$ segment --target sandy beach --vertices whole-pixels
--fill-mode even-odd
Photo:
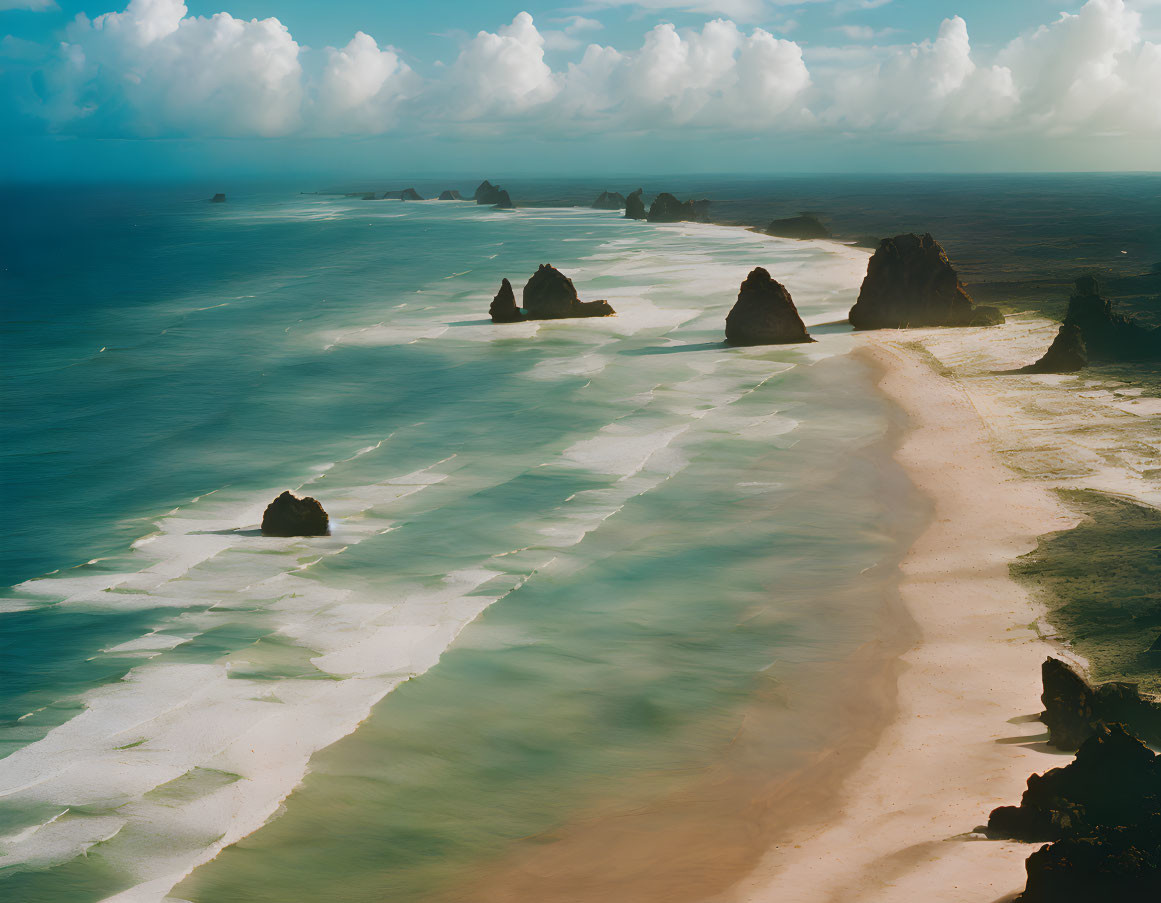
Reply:
[[[847,781],[841,813],[774,850],[726,899],[751,903],[806,901],[1010,900],[1024,885],[1024,860],[1035,846],[985,840],[970,833],[995,806],[1017,802],[1029,774],[1064,764],[1069,758],[1045,745],[1046,732],[1034,717],[1040,710],[1039,666],[1047,653],[1059,651],[1044,634],[1039,611],[1026,590],[1009,578],[1008,563],[1035,547],[1037,535],[1070,527],[1077,521],[1050,490],[1061,484],[1133,489],[1134,469],[1117,466],[1116,442],[1104,441],[1103,467],[1085,467],[1078,451],[1024,426],[1014,430],[1015,412],[1033,393],[1006,385],[997,368],[1018,364],[1024,338],[1045,331],[1041,322],[1018,322],[1003,328],[1004,343],[988,342],[988,331],[969,336],[958,330],[873,334],[859,352],[882,366],[881,388],[906,411],[911,423],[897,457],[934,506],[934,518],[902,563],[901,599],[921,632],[919,643],[902,657],[895,721]],[[1096,434],[1135,446],[1135,433],[1157,422],[1152,406],[1102,390],[1070,394],[1058,378],[1047,378],[1039,404],[1050,407],[1068,397],[1075,414],[1091,419]]]

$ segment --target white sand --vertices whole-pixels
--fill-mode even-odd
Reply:
[[[1026,592],[1009,578],[1008,562],[1034,548],[1038,535],[1072,526],[1076,521],[1051,492],[1048,483],[1019,478],[998,457],[994,433],[976,408],[988,395],[975,400],[955,371],[945,370],[922,345],[927,342],[979,341],[992,331],[974,330],[981,339],[967,339],[961,329],[938,336],[934,331],[869,334],[864,352],[885,367],[881,387],[907,412],[912,422],[897,457],[934,506],[934,518],[903,561],[902,598],[921,631],[921,642],[904,656],[898,689],[898,715],[877,746],[845,780],[841,810],[821,824],[798,830],[793,841],[771,850],[759,868],[722,899],[768,903],[884,901],[993,901],[1010,898],[1024,886],[1024,861],[1034,846],[966,836],[998,805],[1017,803],[1028,774],[1063,764],[1068,758],[1046,747],[1043,726],[1029,717],[1040,711],[1039,665],[1050,649],[1029,626],[1038,616]]]

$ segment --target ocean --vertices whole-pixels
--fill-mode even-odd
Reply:
[[[410,901],[472,898],[471,888],[531,846],[687,799],[725,769],[740,782],[789,780],[849,735],[849,690],[861,651],[890,633],[897,564],[927,512],[891,456],[901,424],[842,322],[857,293],[869,251],[834,243],[785,241],[722,225],[630,223],[614,212],[530,207],[507,213],[460,202],[374,202],[256,187],[215,205],[184,187],[10,191],[3,243],[3,500],[10,517],[0,568],[0,896],[15,901]],[[789,288],[816,344],[732,349],[722,345],[724,319],[748,270],[760,264]],[[571,276],[584,300],[607,299],[619,313],[608,319],[492,325],[486,308],[505,275],[517,289],[545,261]],[[256,529],[264,506],[285,488],[317,497],[333,517],[330,537],[267,539]],[[731,829],[759,852],[767,838],[739,813]],[[684,805],[681,823],[693,831],[701,809]]]

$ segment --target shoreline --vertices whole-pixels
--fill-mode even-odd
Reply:
[[[885,330],[853,352],[882,366],[879,388],[907,413],[911,425],[896,457],[933,506],[933,519],[902,561],[901,600],[920,628],[921,640],[901,657],[896,719],[884,729],[881,741],[849,777],[840,815],[797,838],[792,849],[772,849],[760,867],[722,899],[737,903],[790,903],[818,901],[1010,900],[1023,886],[1025,859],[1037,846],[969,836],[994,807],[1018,800],[1029,774],[1062,764],[1071,756],[1049,748],[1039,720],[1039,664],[1054,649],[1033,630],[1040,614],[1028,591],[1008,574],[1008,562],[1034,548],[1039,535],[1071,527],[1077,521],[1044,486],[1018,477],[997,457],[988,425],[963,387],[924,347],[921,338],[894,338]],[[1009,513],[1002,520],[993,516],[998,507]]]

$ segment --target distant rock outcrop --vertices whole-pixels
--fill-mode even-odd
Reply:
[[[446,189],[439,195],[438,200],[442,201],[459,200],[463,199],[459,191],[458,190]]]
[[[317,536],[326,535],[329,530],[329,518],[322,506],[316,499],[309,497],[299,497],[286,490],[280,495],[266,508],[262,519],[261,530],[264,535],[285,537],[296,536]]]
[[[1161,899],[1161,759],[1118,724],[1102,726],[1083,743],[1070,765],[1030,777],[1019,806],[999,807],[991,813],[987,827],[988,836],[1026,841],[1054,841],[1031,855],[1026,864],[1028,881],[1020,903],[1090,903],[1097,900],[1140,901]]]
[[[515,206],[512,201],[507,191],[501,189],[498,193],[496,202],[493,206],[499,209],[514,209]]]
[[[517,305],[512,287],[508,279],[504,277],[499,291],[495,296],[489,309],[489,313],[493,322],[500,323],[520,322],[525,319]]]
[[[643,200],[643,189],[639,188],[631,193],[626,199],[626,210],[625,217],[639,220],[646,219],[647,213]]]
[[[1150,743],[1161,744],[1161,702],[1141,695],[1136,684],[1124,682],[1108,682],[1093,686],[1069,664],[1059,659],[1048,657],[1042,666],[1043,693],[1041,699],[1046,709],[1040,719],[1049,730],[1050,744],[1062,750],[1075,750],[1095,733],[1102,724],[1121,723],[1129,725],[1134,732]]]
[[[363,195],[363,200],[377,200],[378,196],[373,192],[368,192]]]
[[[973,302],[957,275],[941,245],[930,235],[905,234],[882,240],[872,257],[856,303],[850,311],[849,320],[856,329],[946,326],[967,326],[972,320]]]
[[[416,201],[425,199],[413,188],[385,192],[382,196],[383,199],[391,199]]]
[[[1074,291],[1070,298],[1065,323],[1079,327],[1091,361],[1126,361],[1156,359],[1161,358],[1161,329],[1147,327],[1131,317],[1117,312],[1115,302],[1102,296],[1098,280],[1093,277],[1083,277],[1075,281]]]
[[[525,316],[530,319],[554,319],[607,316],[616,313],[606,301],[580,302],[574,285],[571,280],[550,264],[542,264],[525,285],[522,293]]]
[[[812,342],[788,291],[763,268],[759,267],[751,271],[741,286],[736,303],[726,318],[726,341],[730,344],[743,346]]]
[[[611,193],[604,190],[592,205],[592,209],[607,210],[619,210],[626,208],[626,198],[618,192]]]
[[[1045,354],[1033,364],[1023,368],[1023,372],[1036,373],[1070,373],[1085,368],[1088,363],[1087,349],[1080,329],[1074,322],[1061,325],[1055,338]]]
[[[474,193],[473,197],[478,205],[487,205],[494,206],[499,202],[501,189],[497,186],[493,186],[487,179],[479,185]]]
[[[670,193],[664,192],[656,197],[650,207],[647,217],[649,222],[660,223],[668,223],[688,221],[695,222],[705,222],[708,218],[709,200],[689,200],[683,203]]]
[[[227,199],[225,193],[217,193],[211,198],[211,202],[216,203],[224,203]]]
[[[800,216],[773,220],[766,229],[767,234],[774,236],[801,240],[822,239],[830,238],[831,234],[824,224],[814,216],[803,212]]]
[[[1005,318],[1002,312],[998,308],[991,306],[974,306],[970,319],[967,325],[974,327],[986,327],[1005,324]]]

